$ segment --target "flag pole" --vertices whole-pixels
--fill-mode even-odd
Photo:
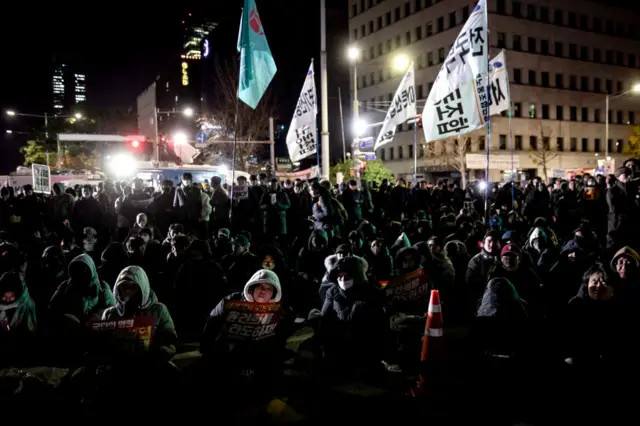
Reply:
[[[487,135],[485,143],[486,158],[485,179],[484,203],[486,224],[488,220],[490,213],[488,203],[489,181],[489,169],[491,133],[491,121],[490,104],[489,100],[491,99],[490,84],[490,73],[489,50],[489,43],[487,43],[487,51],[485,52],[487,63],[486,85],[485,87],[487,99],[487,111],[486,115],[487,127]],[[487,37],[489,33],[488,26],[488,16],[487,5],[485,2],[483,15],[484,15],[485,28],[487,29]]]
[[[237,140],[238,123],[239,105],[239,90],[236,91],[235,105],[234,128],[234,137],[232,149],[232,165],[230,189],[230,197],[229,220],[231,225],[233,210],[234,193],[235,171],[236,154]],[[237,79],[238,89],[240,86],[241,62],[241,51],[238,60],[238,75]],[[241,19],[239,37],[239,44],[242,36],[242,24],[244,8],[241,8]]]
[[[417,117],[416,115],[415,120],[413,125],[414,135],[413,147],[414,167],[414,178],[413,176],[414,188],[417,184],[417,154],[418,156],[417,147],[417,132],[418,122]]]

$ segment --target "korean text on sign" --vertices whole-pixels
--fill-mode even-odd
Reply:
[[[135,342],[135,346],[140,347],[144,349],[148,349],[151,342],[154,322],[153,318],[149,317],[136,317],[117,320],[110,320],[98,321],[91,324],[92,331],[107,332],[111,332],[116,340]]]
[[[424,299],[428,292],[428,281],[427,276],[423,269],[421,268],[417,270],[400,277],[393,277],[384,288],[385,295],[391,305],[409,301],[419,301]]]
[[[444,98],[434,104],[436,109],[437,121],[436,127],[439,135],[444,135],[450,133],[459,133],[467,131],[469,119],[465,115],[465,110],[463,102],[461,99],[460,89],[457,89]]]
[[[225,329],[227,334],[230,339],[239,340],[260,340],[275,336],[276,329],[281,317],[281,305],[278,303],[267,303],[263,304],[237,301],[228,301],[224,303],[225,321]]]
[[[467,55],[471,54],[472,57],[483,56],[484,54],[484,45],[485,41],[484,36],[485,31],[483,27],[470,28],[468,31],[461,32],[450,51],[445,62],[447,73],[451,73],[454,66],[458,62],[462,65],[467,65],[468,62]]]

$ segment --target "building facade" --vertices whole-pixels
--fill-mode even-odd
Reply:
[[[506,49],[513,113],[510,134],[507,114],[491,117],[489,176],[490,181],[502,181],[515,171],[519,179],[563,173],[562,170],[593,169],[608,156],[619,166],[624,157],[622,151],[640,112],[640,95],[632,90],[640,81],[640,30],[637,26],[639,14],[598,2],[582,0],[488,0],[490,58]],[[349,40],[361,50],[362,56],[357,65],[360,114],[370,123],[381,122],[403,73],[392,71],[392,58],[398,54],[407,55],[414,61],[419,112],[450,49],[476,2],[463,0],[349,0]],[[486,129],[465,135],[462,140],[426,143],[421,128],[416,133],[418,150],[414,153],[414,125],[404,124],[391,143],[380,148],[376,154],[399,177],[408,177],[414,174],[414,154],[417,154],[417,174],[428,180],[445,175],[453,177],[460,176],[460,156],[464,157],[471,176],[483,177],[486,164],[484,157],[487,140]],[[609,110],[605,112],[607,92],[610,96]],[[605,123],[609,117],[608,138]],[[379,128],[372,128],[374,137]],[[513,143],[513,161],[510,150]]]
[[[62,63],[54,65],[52,80],[52,105],[54,113],[72,109],[74,105],[86,101],[87,92],[86,81],[86,75],[79,73],[67,64]]]

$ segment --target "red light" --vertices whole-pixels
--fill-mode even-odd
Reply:
[[[134,139],[131,143],[131,146],[134,148],[138,148],[140,144],[139,141],[135,140]]]

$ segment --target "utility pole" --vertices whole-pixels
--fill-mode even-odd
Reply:
[[[342,135],[343,157],[343,162],[346,162],[346,148],[345,139],[344,124],[343,109],[341,95],[341,89],[342,88],[338,87],[339,101],[339,107],[341,126]]]
[[[321,141],[322,179],[329,179],[329,157],[329,140],[328,117],[328,101],[327,62],[326,39],[326,0],[321,0],[321,53],[320,57],[321,63]]]

